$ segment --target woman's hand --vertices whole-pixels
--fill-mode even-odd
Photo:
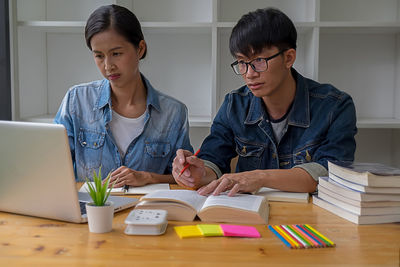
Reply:
[[[195,156],[189,151],[180,149],[176,151],[176,156],[172,164],[173,168],[172,173],[175,180],[179,185],[185,187],[193,189],[199,188],[203,184],[203,179],[206,174],[206,170],[203,161]],[[190,166],[181,174],[182,169],[184,168],[187,163]]]
[[[129,168],[125,166],[122,166],[118,168],[118,169],[111,173],[110,185],[115,182],[114,186],[115,188],[125,186],[125,185],[130,186],[142,186],[147,184],[152,183],[152,178],[151,173],[142,171],[136,171]]]

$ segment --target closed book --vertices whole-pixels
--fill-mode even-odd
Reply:
[[[333,174],[341,178],[354,183],[366,186],[377,187],[400,187],[400,169],[377,163],[343,162],[332,162],[328,161],[328,171]]]
[[[340,200],[348,204],[358,207],[371,207],[369,208],[376,207],[400,207],[400,201],[367,201],[369,202],[364,201],[351,199],[328,189],[320,185],[318,185],[318,195],[320,196],[322,192],[324,194]]]
[[[341,208],[337,206],[314,195],[313,198],[313,204],[314,204],[336,215],[356,224],[374,224],[389,223],[400,222],[400,215],[396,214],[386,215],[358,215],[356,214]]]
[[[208,222],[221,222],[232,223],[255,224],[264,224],[268,223],[268,219],[269,211],[268,202],[265,197],[246,194],[240,194],[230,197],[225,194],[221,194],[217,196],[203,196],[192,190],[160,190],[148,194],[140,198],[140,202],[136,205],[135,209],[158,209],[167,210],[168,214],[167,220],[186,221],[191,221],[195,219],[196,215],[203,221]]]
[[[323,187],[332,191],[336,192],[336,193],[348,198],[359,201],[400,201],[400,194],[379,194],[367,193],[355,190],[341,185],[332,180],[327,177],[319,177],[319,183],[318,187],[322,186]]]
[[[329,178],[338,183],[342,185],[353,189],[359,191],[367,193],[372,193],[391,194],[400,194],[400,187],[374,187],[362,185],[347,181],[347,180],[331,173],[329,173]]]
[[[398,206],[375,207],[363,207],[352,205],[346,202],[339,198],[332,197],[332,196],[325,193],[323,191],[319,191],[318,193],[318,197],[339,207],[345,210],[349,211],[358,215],[386,215],[395,214],[400,215],[400,207]]]
[[[256,194],[256,195],[260,195],[266,197],[268,201],[286,202],[307,203],[309,202],[309,193],[297,192],[291,192],[281,191],[279,190],[266,187],[262,187]]]

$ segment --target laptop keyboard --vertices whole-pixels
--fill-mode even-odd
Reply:
[[[81,213],[81,215],[85,215],[87,213],[86,210],[86,202],[80,201],[79,201]]]

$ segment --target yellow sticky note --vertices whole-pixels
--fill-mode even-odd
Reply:
[[[176,226],[174,227],[175,231],[178,235],[180,238],[197,237],[202,237],[203,235],[202,233],[196,225],[188,225],[186,226]]]
[[[221,225],[215,224],[198,224],[197,226],[201,232],[204,236],[223,236],[223,232],[220,226]]]

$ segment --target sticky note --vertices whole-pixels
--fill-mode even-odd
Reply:
[[[219,225],[221,226],[224,236],[246,237],[250,237],[257,238],[261,237],[260,233],[258,231],[255,227],[251,226],[233,225],[223,224]]]
[[[198,237],[202,237],[203,235],[202,233],[196,225],[188,225],[186,226],[175,226],[174,229],[180,238]]]
[[[223,232],[220,226],[221,225],[213,224],[198,224],[197,226],[201,232],[204,236],[223,236]]]

